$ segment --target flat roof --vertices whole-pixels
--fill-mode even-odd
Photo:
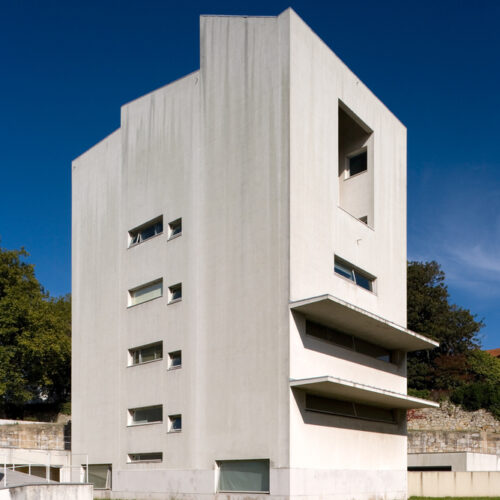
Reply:
[[[439,343],[424,336],[351,304],[347,302],[328,294],[297,301],[290,302],[290,309],[298,312],[310,319],[373,343],[392,350],[399,350],[407,352],[435,348]]]
[[[384,408],[395,409],[438,408],[439,404],[434,402],[383,389],[339,378],[328,376],[324,376],[302,379],[290,379],[290,387],[305,390],[310,393],[333,398],[372,405]]]

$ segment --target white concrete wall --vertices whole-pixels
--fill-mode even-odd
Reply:
[[[408,466],[432,467],[433,466],[451,466],[453,472],[492,471],[500,471],[500,457],[494,454],[466,452],[457,452],[455,453],[414,453],[408,454]]]
[[[438,472],[408,472],[408,496],[457,497],[498,497],[500,490],[500,472],[451,472],[442,471]]]
[[[290,300],[295,301],[328,293],[401,325],[406,326],[406,130],[399,122],[297,15],[291,12],[290,130]],[[291,495],[313,494],[316,490],[330,498],[404,498],[406,493],[406,428],[403,419],[397,424],[385,424],[320,414],[304,411],[304,393],[297,391],[291,395],[291,477],[302,478],[291,486]],[[406,394],[406,374],[405,361],[399,365],[386,363],[314,340],[305,336],[305,320],[298,313],[290,316],[290,375],[293,379],[329,375]],[[374,221],[371,228],[356,219],[361,214],[350,214],[340,207],[339,182],[344,182],[343,177],[339,178],[338,117],[339,99],[374,131],[369,140],[369,171],[345,182],[363,182],[362,176],[373,185],[373,193],[368,193],[367,210],[373,204]],[[334,253],[377,278],[374,294],[334,274]],[[345,199],[342,206],[350,208]]]
[[[39,485],[29,485],[0,490],[0,500],[85,500],[92,500],[93,496],[93,489],[91,485],[73,485],[67,484],[63,485],[53,484],[41,484]]]

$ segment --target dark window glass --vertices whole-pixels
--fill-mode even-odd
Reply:
[[[170,431],[178,431],[182,430],[182,416],[180,415],[174,415],[169,417],[170,421]]]
[[[334,268],[336,273],[344,277],[353,281],[354,281],[353,275],[352,273],[352,269],[336,260],[335,259],[335,263]]]
[[[181,351],[177,351],[169,354],[170,362],[170,368],[179,367],[182,365],[182,356]]]
[[[394,423],[395,419],[394,411],[390,409],[382,408],[363,404],[355,403],[356,416],[359,418],[365,418],[363,419],[378,421]]]
[[[170,236],[170,238],[177,235],[182,233],[182,219],[177,219],[169,224],[170,232],[169,238]]]
[[[380,346],[370,343],[358,338],[354,338],[355,346],[355,350],[361,353],[375,358],[381,360],[389,362],[390,360],[390,351]]]
[[[155,422],[162,422],[162,406],[156,406],[152,407],[139,408],[131,410],[132,418],[134,424],[148,423]]]
[[[158,359],[162,359],[162,342],[156,344],[142,347],[131,350],[132,357],[132,361],[134,365],[156,360]]]
[[[160,452],[156,452],[154,453],[143,453],[131,454],[130,453],[129,458],[131,462],[161,462],[162,460],[162,453]]]
[[[177,300],[182,298],[182,284],[179,284],[169,287],[170,293],[170,301],[172,301]]]
[[[154,236],[163,232],[163,221],[159,220],[154,222],[148,223],[142,227],[129,233],[131,238],[130,242],[130,246],[140,243]]]
[[[357,271],[354,271],[355,279],[356,284],[361,287],[366,289],[367,290],[372,291],[372,280],[369,278],[363,275]]]
[[[367,170],[367,153],[366,151],[349,158],[349,175],[352,176]]]
[[[375,280],[357,269],[352,265],[348,263],[337,257],[334,257],[334,269],[335,273],[340,275],[354,282],[359,286],[367,290],[372,291],[373,289],[373,281]]]

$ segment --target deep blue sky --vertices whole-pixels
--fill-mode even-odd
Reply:
[[[272,1],[233,2],[105,1],[70,1],[6,0],[0,3],[0,245],[7,248],[27,247],[39,279],[54,296],[70,292],[70,161],[118,127],[121,105],[199,68],[199,14],[277,15],[290,5],[408,127],[408,258],[439,261],[446,272],[452,300],[486,319],[482,342],[486,348],[500,347],[500,29],[500,1],[386,1],[356,2]]]

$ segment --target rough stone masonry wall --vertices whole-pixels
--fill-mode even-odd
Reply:
[[[33,449],[56,450],[70,450],[70,428],[69,424],[57,423],[24,423],[4,424],[0,425],[0,448],[20,448]]]
[[[438,409],[409,410],[408,415],[408,453],[456,452],[463,451],[500,454],[500,422],[490,413],[483,409],[472,412],[465,411],[448,401],[443,401]]]

